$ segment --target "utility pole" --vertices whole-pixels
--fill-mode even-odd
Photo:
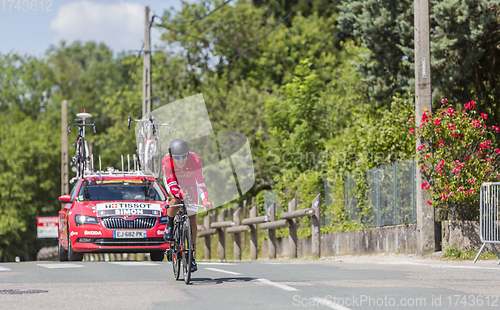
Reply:
[[[151,109],[151,60],[150,37],[150,31],[149,10],[149,6],[146,6],[145,15],[145,37],[144,46],[143,69],[143,105],[142,114],[143,118],[150,115]]]
[[[414,32],[415,54],[415,121],[417,129],[421,123],[423,112],[431,113],[431,81],[430,58],[430,43],[429,36],[430,32],[429,25],[429,4],[428,0],[414,0]],[[434,207],[427,202],[431,200],[429,194],[422,186],[423,180],[422,168],[417,165],[416,172],[416,196],[418,253],[421,254],[432,252],[436,250],[435,237],[435,228]],[[416,140],[416,149],[427,141]]]
[[[61,195],[65,195],[69,194],[69,190],[68,161],[68,136],[67,127],[68,123],[67,116],[67,101],[63,99],[61,106],[61,132],[62,136],[61,143]]]

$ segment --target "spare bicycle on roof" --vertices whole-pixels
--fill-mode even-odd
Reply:
[[[164,123],[156,124],[154,116],[150,116],[142,119],[132,119],[129,115],[128,120],[128,127],[130,130],[130,125],[132,121],[137,122],[140,124],[137,137],[137,166],[141,170],[147,173],[151,173],[157,177],[159,177],[161,169],[162,154],[161,147],[161,142],[158,129],[158,126],[169,126],[169,133],[173,132],[171,123]]]
[[[71,179],[69,183],[73,183],[77,179],[84,177],[86,172],[89,172],[93,170],[91,163],[91,155],[89,152],[87,141],[85,139],[85,127],[89,126],[93,128],[94,135],[96,132],[95,123],[86,123],[86,119],[91,117],[92,115],[88,113],[85,112],[77,114],[78,119],[75,119],[76,123],[68,123],[68,133],[72,132],[71,131],[71,126],[78,126],[78,134],[77,139],[75,142],[75,154],[72,159],[70,165],[76,167],[76,177]]]

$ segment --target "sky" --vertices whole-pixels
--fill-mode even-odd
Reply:
[[[165,10],[172,7],[178,11],[182,6],[182,0],[131,0],[125,1],[111,0],[0,0],[0,54],[12,53],[42,57],[51,45],[58,45],[63,39],[69,44],[77,40],[84,42],[93,41],[104,43],[116,53],[121,51],[140,50],[145,38],[145,6],[150,5],[150,17],[154,14],[162,16]],[[151,33],[152,46],[159,41],[160,33],[154,26]],[[192,0],[186,2],[197,2]]]

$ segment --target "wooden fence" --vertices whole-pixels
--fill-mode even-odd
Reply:
[[[292,199],[288,204],[288,211],[284,212],[279,215],[279,220],[276,219],[276,207],[274,203],[268,207],[267,215],[257,217],[257,206],[253,198],[249,213],[249,217],[245,219],[247,208],[246,200],[241,207],[235,204],[233,208],[223,210],[217,215],[217,209],[204,217],[204,224],[200,229],[198,236],[204,238],[204,258],[207,260],[211,259],[211,236],[218,233],[218,260],[226,260],[226,233],[234,235],[233,242],[234,260],[241,260],[241,234],[250,232],[250,259],[254,260],[258,258],[258,229],[263,229],[268,230],[268,251],[270,260],[276,258],[276,229],[286,227],[289,229],[288,246],[288,253],[290,258],[297,258],[297,218],[307,216],[311,216],[312,246],[312,255],[319,257],[321,254],[320,239],[321,218],[320,209],[320,196],[319,194],[311,201],[311,207],[306,209],[297,210],[297,202],[296,198]],[[232,214],[232,220],[225,220],[226,216]]]
[[[267,215],[258,217],[257,206],[253,198],[249,210],[245,200],[242,207],[235,204],[233,208],[222,210],[217,214],[220,209],[215,209],[205,216],[203,226],[199,227],[198,237],[204,238],[204,257],[207,261],[211,259],[211,235],[218,234],[218,247],[217,245],[218,259],[222,261],[226,259],[226,234],[233,234],[233,240],[234,260],[241,260],[242,249],[242,234],[250,232],[250,259],[255,261],[258,257],[258,229],[268,230],[268,251],[270,259],[276,259],[276,246],[277,242],[276,233],[276,229],[286,227],[289,229],[288,245],[288,254],[290,258],[297,258],[297,218],[308,216],[311,218],[312,244],[312,255],[318,258],[321,254],[320,239],[321,218],[320,209],[320,196],[319,194],[311,201],[311,207],[306,209],[297,210],[297,202],[296,198],[292,199],[288,204],[288,211],[284,212],[279,215],[279,220],[276,219],[276,206],[274,203],[269,206]],[[108,254],[97,253],[84,254],[85,261],[108,261],[137,260],[150,260],[149,253],[134,253],[124,254],[114,253]],[[225,220],[228,215],[232,215],[232,220]],[[248,210],[249,216],[245,219]]]

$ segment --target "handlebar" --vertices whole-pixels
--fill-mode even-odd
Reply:
[[[72,132],[71,131],[71,126],[79,126],[77,127],[92,126],[93,128],[93,132],[95,135],[96,131],[95,123],[83,124],[80,122],[79,123],[77,119],[77,124],[75,124],[69,123],[68,126],[68,133]]]
[[[152,127],[153,131],[153,133],[156,133],[156,129],[155,126],[169,126],[169,133],[173,132],[172,131],[172,128],[171,123],[167,123],[155,124],[154,121],[155,120],[154,116],[151,116],[147,119],[131,119],[131,117],[129,115],[127,124],[129,131],[130,129],[130,125],[131,121],[142,123],[146,123],[149,122]]]

